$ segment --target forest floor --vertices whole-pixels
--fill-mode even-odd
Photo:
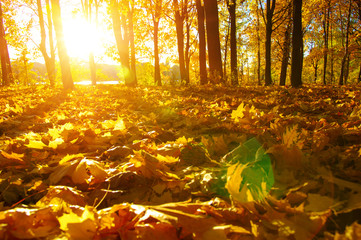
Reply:
[[[221,239],[361,239],[361,118],[361,88],[356,86],[339,87],[325,86],[306,86],[300,89],[280,87],[249,87],[231,88],[215,86],[129,88],[116,85],[78,86],[71,92],[39,86],[34,87],[2,88],[0,92],[0,239]]]

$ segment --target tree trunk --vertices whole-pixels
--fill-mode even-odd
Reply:
[[[185,55],[185,78],[186,84],[189,84],[190,80],[190,75],[189,77],[190,71],[190,44],[191,46],[190,39],[190,35],[191,29],[190,31],[191,23],[189,20],[187,5],[184,6],[184,11],[186,26],[186,36]],[[185,4],[188,4],[187,0]]]
[[[201,3],[201,0],[196,0],[197,15],[198,21],[198,25],[199,45],[199,58],[200,78],[200,82],[202,85],[207,83],[208,82],[207,77],[206,56],[206,41],[205,34],[204,19],[205,21],[204,14],[204,8]]]
[[[159,86],[163,85],[162,84],[161,79],[160,68],[159,49],[158,43],[159,21],[156,17],[154,23],[154,57],[155,61],[154,76],[155,84]]]
[[[176,27],[177,43],[178,51],[179,63],[181,79],[182,82],[186,82],[186,71],[185,66],[184,47],[184,31],[183,27],[184,23],[184,16],[180,14],[181,10],[179,8],[178,0],[173,0],[173,5],[175,13],[175,21]]]
[[[329,30],[329,26],[330,12],[330,1],[328,0],[327,3],[327,4],[324,10],[323,17],[324,15],[324,19],[322,22],[324,33],[323,38],[324,36],[324,49],[323,56],[324,60],[323,71],[323,84],[325,85],[327,84],[326,77],[327,71],[328,53],[329,49],[328,51]]]
[[[47,15],[48,25],[49,45],[50,56],[49,63],[49,68],[48,73],[49,75],[49,70],[52,76],[49,76],[48,74],[49,79],[51,85],[51,78],[53,78],[53,82],[55,87],[56,70],[55,51],[54,43],[53,30],[53,24],[51,10],[50,4],[50,0],[46,0],[46,5]]]
[[[130,80],[130,76],[126,73],[129,71],[129,53],[128,42],[126,41],[125,32],[126,30],[123,23],[123,34],[122,31],[122,24],[121,17],[119,11],[119,6],[117,0],[111,0],[110,3],[111,16],[112,20],[113,30],[115,38],[121,65],[126,70],[122,71],[126,74],[124,74],[125,85],[129,84]],[[124,15],[123,18],[124,20]]]
[[[44,17],[42,9],[41,0],[37,0],[37,7],[39,19],[40,31],[41,35],[40,50],[42,54],[44,59],[49,81],[50,86],[54,88],[55,82],[55,61],[52,61],[52,60],[47,51],[46,44],[46,37],[45,26]],[[51,21],[49,25],[49,22],[47,27],[52,28]]]
[[[2,78],[2,84],[6,86],[7,86],[10,84],[10,80],[9,78],[7,62],[6,57],[6,49],[7,43],[5,37],[5,33],[3,21],[3,15],[1,1],[0,2],[0,54],[1,60]]]
[[[219,83],[223,81],[222,70],[222,61],[220,45],[219,29],[219,25],[218,10],[217,0],[205,0],[204,4],[206,16],[206,25],[207,37],[208,51],[209,67],[210,73],[212,77],[212,81],[215,83]]]
[[[261,85],[261,47],[260,30],[260,21],[259,10],[257,7],[257,25],[256,29],[257,33],[257,71],[258,85]]]
[[[360,62],[359,72],[358,79],[358,83],[361,83],[361,64]]]
[[[292,87],[300,87],[302,84],[302,66],[303,46],[302,23],[302,0],[293,0],[293,19],[294,27],[293,25],[292,46],[293,46],[292,51],[291,75],[291,83]]]
[[[289,61],[289,56],[291,40],[291,22],[292,12],[290,8],[289,10],[288,17],[288,21],[287,26],[285,30],[284,40],[282,50],[283,50],[283,54],[281,66],[280,81],[280,86],[285,86],[286,82],[287,72]]]
[[[349,0],[349,4],[347,20],[346,32],[345,41],[345,50],[343,58],[342,57],[340,76],[339,81],[339,85],[341,85],[346,84],[348,75],[348,67],[349,67],[347,63],[348,63],[349,53],[349,35],[351,23],[352,2],[351,0],[350,0]]]
[[[231,82],[233,86],[238,85],[238,70],[237,49],[237,36],[236,15],[236,0],[230,0],[232,1],[227,1],[228,5],[228,10],[230,15],[230,19],[231,31],[230,36],[231,60]]]
[[[129,13],[128,17],[129,21],[129,42],[130,46],[131,64],[131,74],[132,84],[133,86],[137,85],[136,65],[135,47],[134,34],[134,25],[133,21],[134,7],[134,1],[131,1],[130,4],[131,4]]]
[[[275,0],[267,0],[266,5],[267,5],[266,20],[266,32],[265,53],[265,85],[268,86],[272,84],[271,65],[271,49],[272,41],[271,37],[273,29],[273,18],[275,7]]]
[[[74,85],[71,73],[69,58],[65,44],[63,32],[63,28],[61,16],[61,11],[59,3],[59,0],[51,0],[52,6],[52,14],[54,25],[56,36],[58,47],[58,51],[59,57],[62,76],[62,80],[64,89],[73,89]]]
[[[227,32],[224,38],[225,40],[224,39],[225,44],[224,42],[223,59],[223,78],[224,82],[227,82],[227,65],[228,49],[228,45],[230,33],[230,25],[228,20],[228,23]]]
[[[314,72],[314,83],[317,83],[318,73],[318,60],[316,59],[312,60],[315,62],[313,62]]]

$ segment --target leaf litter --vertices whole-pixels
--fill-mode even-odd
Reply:
[[[280,87],[248,87],[232,88],[217,86],[187,87],[142,87],[132,88],[102,85],[94,87],[79,86],[73,92],[67,93],[41,86],[1,89],[0,136],[0,239],[360,239],[361,193],[360,177],[361,169],[361,99],[360,88],[353,86],[337,88],[329,86],[306,86],[299,90]]]

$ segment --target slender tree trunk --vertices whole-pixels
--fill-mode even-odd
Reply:
[[[331,57],[330,62],[331,60],[330,66],[331,64],[330,69],[330,81],[332,85],[334,82],[334,59],[333,42],[333,26],[331,21],[330,26],[330,46],[331,50],[330,59]]]
[[[228,5],[228,9],[230,16],[231,33],[230,34],[231,38],[230,42],[231,54],[231,82],[233,86],[238,85],[238,70],[237,49],[237,36],[236,15],[236,0],[230,0],[232,1],[227,1]]]
[[[179,7],[178,0],[173,0],[173,5],[175,13],[175,22],[176,26],[177,42],[178,51],[179,63],[181,79],[182,82],[186,82],[186,71],[185,67],[184,48],[184,28],[183,30],[184,24],[184,17],[185,16],[181,15],[181,11]]]
[[[134,8],[134,1],[131,1],[130,4],[130,9],[128,17],[129,21],[129,42],[130,46],[131,64],[131,73],[132,85],[137,85],[136,65],[135,47],[134,32],[134,24],[133,20]]]
[[[69,58],[65,44],[63,32],[63,28],[61,16],[61,11],[59,3],[59,0],[51,0],[52,6],[52,14],[54,25],[58,47],[58,51],[59,57],[62,76],[62,80],[64,89],[73,89],[74,85],[71,73],[70,63],[69,62]]]
[[[358,78],[358,83],[361,83],[361,62],[360,64]]]
[[[256,28],[257,34],[257,71],[258,85],[261,85],[261,47],[260,30],[260,21],[259,10],[257,7],[257,24]]]
[[[41,0],[37,0],[37,4],[39,20],[40,30],[41,35],[40,50],[42,54],[44,59],[49,81],[50,86],[54,88],[55,82],[55,61],[53,62],[47,51],[46,44],[46,35],[44,18],[42,9]],[[49,22],[47,27],[52,28],[51,21],[49,25]]]
[[[329,50],[328,48],[329,32],[329,28],[330,10],[330,2],[331,1],[327,0],[327,4],[324,10],[323,16],[324,18],[322,22],[324,33],[323,38],[324,36],[324,45],[323,56],[324,60],[323,71],[323,84],[326,85],[327,83],[326,78],[327,70],[328,54]]]
[[[265,85],[268,86],[272,84],[271,65],[272,64],[271,55],[272,38],[271,37],[273,30],[273,18],[275,7],[275,0],[267,0],[266,5],[267,5],[266,20],[266,32],[265,53]]]
[[[314,83],[317,83],[318,73],[318,60],[315,59],[313,63],[314,71]]]
[[[0,2],[0,53],[1,61],[2,79],[2,84],[6,86],[7,86],[11,83],[10,82],[8,71],[6,56],[6,49],[7,43],[5,37],[5,33],[3,21],[3,15],[1,1]]]
[[[228,49],[228,45],[230,33],[230,25],[228,20],[227,34],[226,32],[224,43],[225,41],[224,47],[224,51],[223,49],[224,54],[223,59],[223,78],[224,82],[227,82],[228,79],[226,78],[228,77],[227,74],[227,65]]]
[[[213,83],[218,83],[223,82],[222,69],[222,61],[220,45],[219,29],[219,25],[218,10],[217,0],[205,0],[204,4],[206,16],[206,24],[207,38],[208,50],[209,68]]]
[[[199,58],[200,78],[200,82],[202,85],[207,83],[208,82],[207,77],[206,56],[206,42],[205,33],[204,20],[205,22],[204,13],[204,8],[202,4],[201,5],[201,0],[196,0],[197,15],[198,21],[198,25],[199,45]]]
[[[292,46],[293,46],[292,51],[291,75],[291,83],[292,87],[300,87],[302,84],[302,67],[303,45],[302,22],[302,0],[293,0],[293,19],[294,27],[293,25]]]
[[[54,44],[53,29],[53,24],[51,11],[50,0],[46,0],[46,7],[48,24],[48,28],[49,44],[50,59],[49,60],[49,67],[50,75],[52,75],[53,76],[48,76],[51,84],[51,78],[53,78],[53,83],[55,87],[56,69],[55,50]]]
[[[155,68],[154,77],[155,83],[156,85],[161,86],[162,84],[161,79],[160,68],[159,49],[158,42],[159,26],[159,22],[157,18],[154,22],[154,50]]]
[[[349,37],[350,27],[351,21],[350,23],[352,7],[352,2],[353,1],[349,0],[349,4],[347,20],[346,32],[345,41],[345,50],[343,58],[342,57],[340,76],[339,81],[339,85],[341,85],[346,84],[348,75],[348,66],[347,62],[349,57]]]
[[[187,5],[185,5],[184,13],[185,17],[186,27],[186,37],[185,56],[185,73],[186,80],[185,78],[186,84],[189,84],[190,80],[190,75],[189,77],[190,71],[190,44],[191,46],[190,39],[190,31],[191,24],[189,21],[189,16],[187,11]],[[185,4],[188,4],[187,0]]]
[[[130,77],[127,73],[129,70],[129,50],[128,43],[126,39],[126,30],[124,27],[124,16],[122,16],[123,20],[123,33],[122,30],[122,21],[121,16],[119,12],[119,6],[117,0],[110,0],[110,6],[113,29],[113,30],[116,42],[118,52],[120,59],[121,66],[126,70],[122,71],[126,74],[124,76],[125,84],[128,85],[130,81]]]
[[[285,86],[286,82],[287,72],[289,62],[289,58],[291,39],[291,23],[292,11],[293,10],[289,9],[288,17],[288,21],[287,26],[285,30],[284,40],[282,50],[283,50],[283,54],[281,66],[280,83],[281,86]]]

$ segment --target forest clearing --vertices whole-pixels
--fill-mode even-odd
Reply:
[[[232,88],[219,86],[183,87],[144,87],[130,88],[120,85],[100,85],[96,86],[77,86],[74,91],[68,92],[43,86],[1,89],[1,119],[0,186],[1,192],[0,239],[356,239],[360,238],[361,184],[360,180],[361,130],[361,93],[359,87],[305,86],[300,89],[281,87],[246,87]]]

